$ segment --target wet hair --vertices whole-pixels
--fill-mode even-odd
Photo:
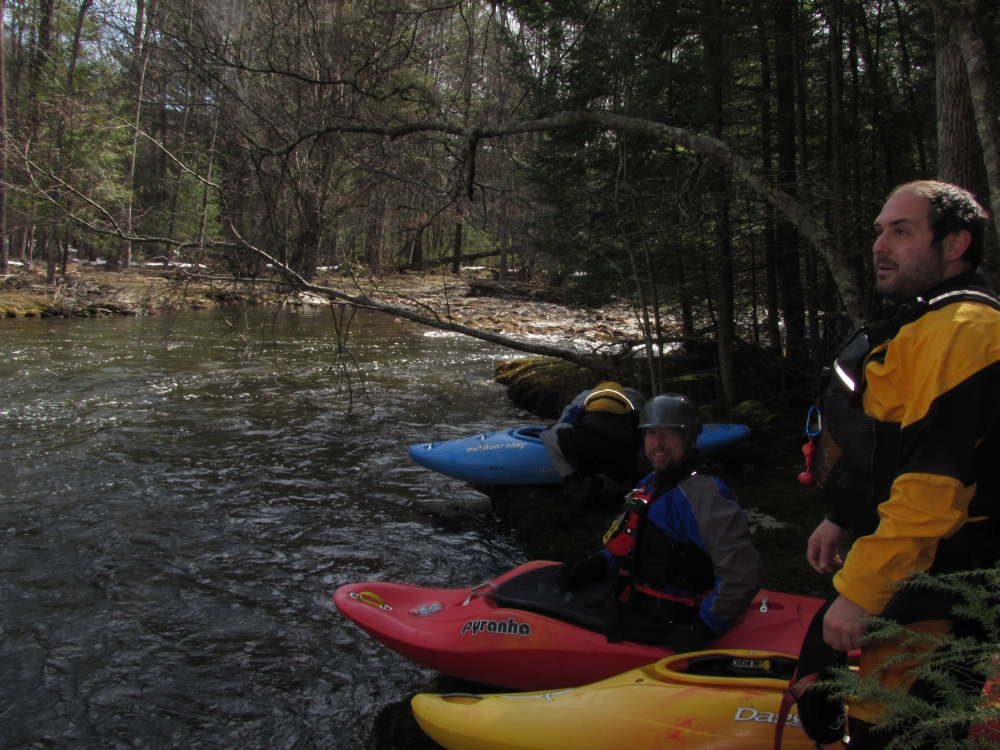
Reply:
[[[909,182],[896,187],[887,198],[891,198],[902,192],[911,192],[926,198],[929,202],[928,222],[933,232],[933,245],[939,249],[944,238],[953,232],[967,230],[971,236],[971,241],[961,259],[970,263],[973,269],[980,264],[984,246],[984,237],[989,215],[970,192],[951,183],[929,180]]]

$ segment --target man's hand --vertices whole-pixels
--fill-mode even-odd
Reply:
[[[833,649],[846,652],[861,647],[861,642],[868,629],[867,619],[872,615],[858,605],[843,596],[838,596],[825,615],[823,625],[823,633],[824,641]]]
[[[841,527],[829,520],[824,520],[816,529],[808,540],[807,553],[807,558],[811,566],[819,573],[833,573],[844,564],[839,553],[839,546],[847,532]]]

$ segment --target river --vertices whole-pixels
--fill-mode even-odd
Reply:
[[[507,402],[503,388],[490,381],[495,363],[506,354],[497,347],[361,312],[349,339],[368,393],[362,395],[356,370],[351,413],[332,364],[335,335],[329,310],[282,313],[264,333],[250,331],[251,356],[213,313],[184,312],[178,316],[0,322],[0,746],[75,748],[363,748],[374,713],[422,685],[432,674],[375,643],[337,613],[331,595],[339,583],[382,578],[435,586],[468,586],[482,581],[524,560],[521,550],[498,526],[486,497],[464,484],[414,466],[405,454],[408,444],[537,421]]]

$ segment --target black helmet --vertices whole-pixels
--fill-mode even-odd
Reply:
[[[702,428],[701,416],[697,405],[687,397],[673,392],[656,396],[646,403],[640,415],[640,429],[660,427],[674,430],[681,436],[684,447],[684,457],[688,458],[691,454]]]

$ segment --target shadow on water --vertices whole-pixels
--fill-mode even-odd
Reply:
[[[284,314],[277,321],[278,342],[250,367],[214,317],[192,312],[175,317],[0,322],[0,466],[0,746],[91,747],[362,747],[374,713],[425,683],[431,674],[376,644],[337,613],[330,598],[338,584],[365,579],[391,579],[436,586],[464,586],[483,581],[521,561],[523,555],[509,537],[497,531],[487,498],[463,484],[417,468],[406,456],[406,446],[533,420],[510,404],[490,376],[502,350],[464,338],[434,335],[383,316],[361,313],[353,328],[352,345],[363,372],[373,407],[356,395],[350,417],[332,364],[335,336],[328,312]]]

